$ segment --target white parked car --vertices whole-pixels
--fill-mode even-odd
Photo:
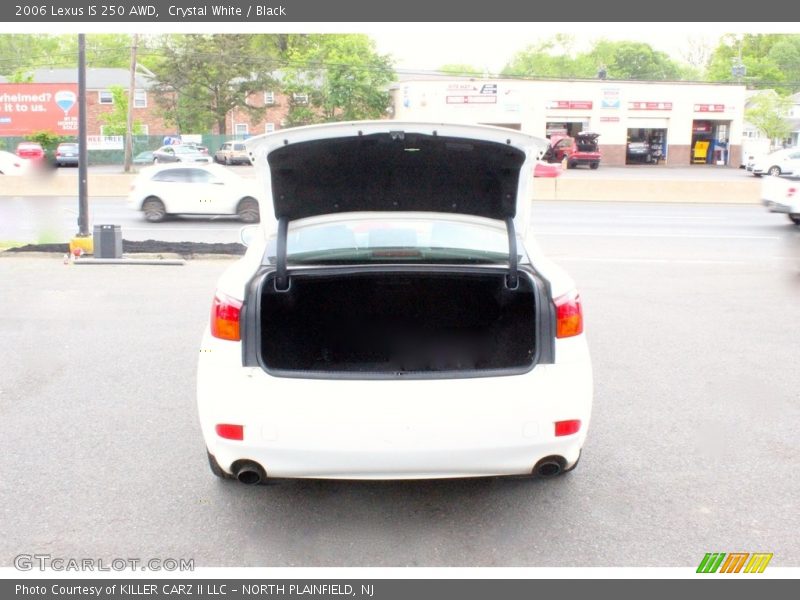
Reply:
[[[261,189],[255,181],[245,179],[218,165],[167,164],[144,168],[132,184],[129,196],[129,204],[131,208],[142,211],[149,222],[160,222],[168,215],[177,214],[207,216],[214,215],[226,215],[237,216],[244,222],[258,222],[260,213],[258,200]]]
[[[761,194],[762,202],[770,212],[782,213],[787,214],[788,218],[796,225],[800,225],[800,173],[798,176],[790,177],[765,177],[761,185],[762,189]]]
[[[213,474],[251,484],[274,478],[411,479],[510,475],[553,476],[575,468],[585,441],[591,413],[593,385],[580,296],[568,274],[543,256],[528,231],[533,170],[547,141],[495,127],[385,121],[342,123],[296,128],[246,141],[265,186],[261,226],[252,229],[246,254],[223,274],[213,295],[211,318],[202,340],[197,377],[197,397],[200,421]]]
[[[764,156],[756,157],[747,165],[746,169],[752,172],[755,176],[759,177],[765,174],[774,176],[800,173],[800,148],[790,148],[788,149],[780,150]]]
[[[0,151],[0,174],[5,175],[25,175],[31,168],[30,159],[22,158],[10,152],[4,151]]]

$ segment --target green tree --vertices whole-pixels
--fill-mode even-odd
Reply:
[[[316,34],[306,36],[296,44],[288,47],[286,54],[287,63],[284,69],[284,89],[289,95],[300,94],[308,98],[308,104],[293,103],[290,107],[289,122],[293,124],[304,124],[308,122],[371,119],[382,118],[389,104],[388,86],[394,78],[391,57],[377,53],[374,42],[364,34]]]
[[[253,54],[252,37],[244,34],[210,35],[206,33],[163,37],[159,50],[162,56],[161,62],[153,68],[158,84],[155,91],[167,121],[175,124],[181,132],[206,132],[216,125],[220,134],[227,134],[227,116],[233,109],[242,108],[255,117],[263,113],[263,108],[251,106],[247,101],[251,94],[272,88],[276,85],[270,74],[276,64]]]
[[[471,65],[465,64],[447,64],[442,66],[438,70],[439,72],[457,76],[467,76],[478,77],[483,75],[483,70],[477,68]]]
[[[99,119],[103,124],[105,135],[114,136],[126,136],[127,128],[128,95],[126,90],[120,86],[112,86],[110,89],[113,99],[113,109],[106,113],[100,114]],[[132,126],[134,135],[142,134],[143,130],[141,122],[134,119]]]
[[[791,99],[769,92],[762,92],[751,99],[749,108],[745,110],[745,119],[757,128],[768,138],[772,140],[783,140],[791,135],[791,128],[788,118],[793,105]]]
[[[712,81],[736,81],[737,77],[732,72],[733,65],[741,61],[747,70],[743,80],[749,87],[775,89],[782,93],[790,93],[800,89],[800,35],[774,34],[747,34],[743,35],[727,34],[721,38],[710,59],[707,76]]]
[[[626,41],[599,40],[588,51],[576,53],[573,37],[565,35],[558,35],[531,46],[524,51],[515,55],[502,71],[504,75],[531,77],[572,78],[595,78],[602,68],[609,79],[637,80],[679,80],[689,71],[670,58],[666,53],[655,50],[646,43]]]
[[[586,54],[576,54],[574,47],[574,37],[563,34],[559,34],[531,45],[515,55],[509,63],[503,69],[502,74],[509,76],[552,78],[589,78],[595,76],[600,65],[593,64]]]

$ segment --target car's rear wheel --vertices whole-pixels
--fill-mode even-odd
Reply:
[[[164,220],[166,216],[166,212],[164,204],[160,199],[153,197],[149,197],[143,203],[142,208],[145,218],[149,222],[160,222]]]
[[[768,169],[767,173],[772,176],[778,176],[782,173],[780,167],[776,166],[773,166]]]
[[[260,217],[258,201],[251,197],[246,197],[240,201],[237,207],[237,215],[241,221],[249,223],[255,223],[259,221]]]
[[[789,214],[788,217],[794,224],[800,226],[800,213],[792,213],[794,214]]]
[[[599,162],[593,162],[590,164],[590,168],[594,170],[599,168]]]
[[[153,160],[153,164],[159,164],[159,160],[156,156]]]

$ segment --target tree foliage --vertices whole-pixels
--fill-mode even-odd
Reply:
[[[110,136],[122,136],[127,134],[127,127],[128,95],[126,90],[120,86],[112,86],[110,89],[113,99],[113,109],[100,115],[99,119],[103,124],[104,130],[104,134]],[[134,120],[132,126],[134,136],[135,135],[141,134],[143,129],[140,121]]]
[[[764,136],[772,140],[783,140],[791,135],[791,128],[788,119],[793,103],[789,98],[772,93],[764,92],[753,97],[750,102],[750,106],[745,110],[745,119],[762,132]]]
[[[289,94],[302,94],[308,96],[309,104],[291,104],[288,120],[291,124],[303,124],[315,122],[382,118],[389,103],[388,87],[394,78],[392,62],[389,56],[377,53],[373,40],[362,34],[314,34],[295,40],[294,44],[290,43],[286,51],[286,66],[282,69],[284,90]]]
[[[274,83],[271,75],[274,65],[269,61],[262,60],[253,53],[252,36],[241,34],[216,35],[202,34],[171,35],[163,38],[159,50],[163,60],[153,68],[158,83],[155,90],[166,120],[174,124],[180,132],[209,131],[215,124],[220,134],[227,134],[227,116],[234,109],[243,109],[255,117],[264,109],[253,106],[248,102],[251,95],[272,88]]]
[[[77,35],[14,34],[0,35],[0,75],[23,81],[29,72],[43,68],[73,68],[77,66],[78,54],[78,44]],[[86,34],[86,61],[88,67],[103,68],[129,68],[132,36],[127,34]],[[140,37],[139,63],[148,68],[158,63],[158,54],[150,51],[151,37]]]
[[[800,89],[800,34],[748,34],[742,35],[726,34],[713,52],[708,66],[707,75],[710,81],[736,81],[736,77],[732,72],[732,67],[740,60],[747,70],[742,82],[753,88],[771,88],[783,93],[790,93]]]
[[[598,72],[602,69],[608,79],[631,80],[679,80],[685,75],[685,68],[669,57],[666,53],[655,50],[647,44],[640,42],[598,40],[588,51],[576,52],[574,38],[562,34],[542,41],[515,55],[502,71],[504,75],[531,77],[574,78],[593,78],[598,76]]]

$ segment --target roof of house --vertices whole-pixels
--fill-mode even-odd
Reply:
[[[130,83],[130,70],[119,68],[86,68],[86,85],[88,89],[107,89],[113,86],[120,86],[127,89]],[[56,68],[54,69],[37,69],[28,73],[32,78],[31,83],[78,83],[78,68]],[[142,73],[136,73],[136,87],[140,89],[148,89],[156,83],[152,77]],[[7,78],[0,78],[0,82],[8,83]]]

